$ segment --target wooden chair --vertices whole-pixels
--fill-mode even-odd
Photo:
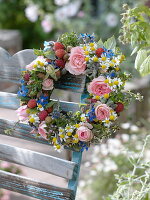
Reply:
[[[7,145],[3,144],[0,144],[0,159],[32,168],[49,173],[68,179],[68,188],[61,188],[51,185],[39,182],[28,178],[13,174],[8,172],[0,171],[0,188],[2,188],[20,193],[26,195],[39,199],[46,200],[74,200],[76,195],[76,191],[77,187],[81,161],[82,153],[78,152],[72,151],[72,161],[69,161],[58,158],[29,150]],[[8,52],[1,48],[0,49],[0,80],[13,82],[17,84],[19,83],[20,75],[21,70],[28,64],[36,58],[32,50],[24,50],[17,53],[11,57]],[[74,77],[66,74],[63,79],[59,81],[56,87],[65,90],[70,90],[76,93],[82,93],[84,89],[85,84],[85,80],[83,76]],[[47,141],[41,138],[38,138],[32,134],[30,134],[31,128],[27,125],[19,123],[9,136],[40,143],[47,145],[49,145]],[[0,92],[0,107],[4,108],[15,109],[19,108],[19,102],[15,94],[3,92]],[[0,119],[0,134],[4,135],[6,129],[12,128],[16,122],[4,119]],[[79,109],[78,103],[60,102],[62,110],[67,111],[75,111]]]

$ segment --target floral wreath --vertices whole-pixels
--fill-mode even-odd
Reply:
[[[104,43],[100,40],[96,43],[94,35],[84,34],[76,35],[78,34],[74,33],[66,33],[59,37],[58,41],[44,42],[44,50],[34,50],[34,52],[38,57],[26,67],[26,71],[22,71],[21,87],[17,94],[21,102],[21,107],[19,107],[17,111],[20,121],[28,123],[33,129],[31,133],[41,136],[47,140],[50,144],[54,146],[56,150],[60,150],[64,147],[68,147],[78,151],[82,151],[90,146],[91,143],[96,143],[114,133],[118,128],[115,122],[120,114],[129,103],[132,98],[137,96],[128,91],[124,91],[125,82],[132,76],[126,73],[121,71],[120,65],[125,58],[117,47],[114,37],[110,38]],[[84,104],[80,104],[80,110],[74,113],[70,112],[66,113],[62,112],[58,102],[55,102],[50,99],[52,92],[58,79],[67,71],[76,76],[83,74],[86,76],[86,84]]]

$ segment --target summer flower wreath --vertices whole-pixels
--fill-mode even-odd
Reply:
[[[80,151],[87,150],[91,143],[99,142],[102,138],[106,138],[117,130],[118,126],[114,123],[117,119],[120,113],[129,103],[132,97],[137,98],[139,96],[129,92],[125,92],[124,89],[125,82],[130,79],[130,75],[122,72],[119,66],[125,58],[125,56],[121,54],[119,48],[116,48],[116,43],[114,37],[110,38],[104,43],[100,40],[96,43],[94,35],[84,34],[77,35],[76,33],[66,33],[59,37],[57,42],[52,41],[48,42],[44,42],[44,50],[35,50],[34,52],[38,57],[26,67],[26,71],[22,72],[21,88],[18,93],[18,97],[21,101],[21,106],[17,111],[20,121],[27,122],[34,129],[30,132],[44,138],[58,150],[65,146]],[[66,71],[76,76],[83,74],[86,76],[86,97],[84,100],[85,103],[80,105],[80,110],[74,113],[70,112],[66,113],[62,112],[58,102],[54,102],[50,98],[56,82]]]

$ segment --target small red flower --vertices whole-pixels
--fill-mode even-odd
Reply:
[[[24,79],[25,81],[29,81],[30,77],[30,74],[29,73],[25,73],[24,75]]]
[[[44,111],[39,112],[39,119],[42,121],[44,121],[47,116],[48,116],[48,112],[46,110],[42,110]]]
[[[30,99],[27,105],[29,109],[30,108],[35,108],[37,104],[36,100],[34,99]]]
[[[67,52],[63,49],[59,49],[55,51],[55,55],[59,58],[63,58],[63,57],[66,53]]]
[[[59,42],[55,42],[54,47],[54,51],[58,50],[59,49],[64,49],[65,48],[63,44]]]
[[[116,103],[117,105],[115,109],[116,112],[118,113],[123,111],[124,109],[124,105],[121,103],[120,102]]]
[[[104,51],[104,49],[102,48],[98,48],[96,51],[97,58],[98,56],[99,58]]]
[[[64,60],[60,59],[57,59],[55,62],[56,66],[63,68],[65,67],[65,63]]]

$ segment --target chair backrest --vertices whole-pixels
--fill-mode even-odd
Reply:
[[[82,153],[78,152],[72,151],[72,160],[68,161],[48,155],[47,155],[29,150],[7,145],[3,144],[0,144],[0,160],[3,160],[18,164],[49,173],[68,179],[68,188],[60,188],[24,177],[18,175],[12,174],[8,172],[0,171],[0,188],[6,189],[27,195],[38,199],[47,200],[70,200],[68,199],[74,200],[75,199],[81,160],[82,158]],[[9,81],[18,84],[20,79],[20,73],[23,68],[32,61],[36,58],[32,50],[24,50],[19,52],[13,56],[10,56],[8,52],[1,48],[0,49],[0,81]],[[66,74],[57,84],[56,87],[60,89],[72,91],[76,93],[81,93],[81,95],[84,90],[85,84],[85,76],[79,76],[77,77]],[[38,138],[32,134],[28,134],[32,129],[27,125],[19,123],[14,129],[9,136],[40,143],[47,145],[49,145],[47,141],[42,138]],[[15,94],[3,92],[0,92],[0,107],[2,108],[17,109],[19,106],[19,102]],[[4,135],[6,129],[13,128],[15,122],[4,119],[0,119],[0,134]],[[63,111],[75,111],[79,109],[78,104],[69,102],[60,101],[60,105]]]

